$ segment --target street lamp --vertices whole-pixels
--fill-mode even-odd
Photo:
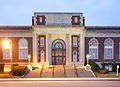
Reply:
[[[90,55],[88,53],[86,56],[87,60],[87,64],[89,64],[89,59]]]
[[[87,60],[87,63],[85,69],[89,71],[91,70],[91,66],[89,64],[89,59],[91,55],[87,54],[86,56]]]
[[[31,59],[31,55],[29,53],[28,57],[28,61],[30,66]]]
[[[28,67],[30,71],[32,71],[32,67],[30,63],[32,62],[31,61],[31,55],[29,53],[28,58],[29,65],[28,63],[27,67]]]

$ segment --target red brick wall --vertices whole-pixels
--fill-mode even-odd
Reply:
[[[114,59],[104,59],[104,43],[105,39],[109,38],[107,37],[95,37],[98,41],[99,45],[98,46],[98,59],[90,59],[97,62],[120,62],[119,55],[119,47],[120,37],[110,37],[114,42],[114,48],[112,49],[114,49],[113,53],[114,51],[113,58]],[[89,53],[89,44],[88,44],[90,39],[94,37],[86,37],[85,40],[85,55]]]
[[[28,60],[23,60],[19,59],[19,46],[18,48],[19,44],[18,45],[19,41],[22,37],[8,37],[8,40],[9,38],[12,42],[12,55],[13,61],[12,59],[13,63],[16,62],[28,62]],[[5,59],[7,60],[3,59],[3,53],[2,40],[6,39],[4,37],[0,37],[0,63],[6,63],[11,61],[7,59]],[[31,56],[31,61],[33,61],[33,56],[32,52],[33,54],[32,49],[32,37],[25,37],[25,38],[28,42],[28,54],[32,55]]]

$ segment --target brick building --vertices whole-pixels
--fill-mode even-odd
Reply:
[[[28,54],[32,55],[31,56],[31,64],[35,66],[38,66],[43,64],[46,65],[68,65],[72,66],[75,65],[79,67],[84,67],[86,56],[87,54],[91,55],[89,59],[94,61],[98,63],[99,65],[103,62],[120,62],[120,27],[114,26],[85,26],[85,19],[83,15],[83,13],[55,13],[35,12],[33,17],[32,18],[32,26],[0,26],[0,63],[3,64],[8,65],[12,62],[14,64],[28,64]],[[3,42],[8,42],[10,46],[2,46],[6,44]]]

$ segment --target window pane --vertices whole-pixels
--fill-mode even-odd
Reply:
[[[27,59],[28,54],[27,53],[27,49],[20,49],[20,58],[23,59]]]
[[[98,59],[98,41],[94,38],[92,38],[89,42],[89,54],[91,59]]]
[[[6,59],[10,59],[10,48],[6,49],[4,49],[4,58]]]
[[[73,37],[73,46],[77,46],[77,37]]]
[[[76,62],[77,62],[77,52],[75,50],[73,53],[73,61]]]
[[[109,39],[109,38],[105,40],[104,45],[104,58],[107,59],[112,59],[113,55],[113,43],[112,39]]]
[[[44,46],[44,37],[41,37],[40,40],[40,46]]]
[[[93,49],[89,49],[89,54],[91,55],[90,58],[93,59],[97,59],[97,48],[91,48]]]
[[[74,20],[75,23],[78,23],[78,17],[75,17]]]
[[[27,40],[23,38],[24,39],[20,39],[19,44],[19,58],[22,59],[27,59],[28,57],[28,44]]]
[[[42,17],[39,18],[40,23],[42,23]]]
[[[104,50],[105,54],[104,56],[105,58],[106,59],[112,59],[112,48],[105,48],[105,52]]]

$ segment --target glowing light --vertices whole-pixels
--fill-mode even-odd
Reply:
[[[89,58],[90,56],[91,55],[87,54],[86,57]]]
[[[7,40],[3,40],[2,42],[3,48],[6,48],[4,49],[10,48],[10,42]]]
[[[28,56],[28,59],[32,58],[31,57],[30,53]]]

